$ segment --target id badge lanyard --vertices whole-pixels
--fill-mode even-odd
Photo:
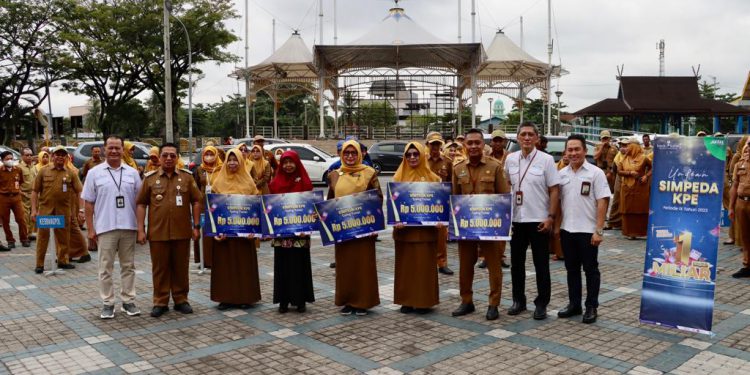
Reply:
[[[116,197],[116,208],[124,208],[125,206],[124,196],[121,194],[121,190],[122,180],[123,171],[122,167],[120,168],[119,183],[116,181],[111,171],[111,168],[108,167],[107,170],[111,177],[118,191],[118,195]]]
[[[520,168],[521,155],[519,152],[519,171],[518,169],[519,181],[518,188],[515,194],[515,204],[520,207],[523,203],[523,192],[521,189],[522,183],[538,152],[536,149],[532,157],[524,172],[521,177]]]

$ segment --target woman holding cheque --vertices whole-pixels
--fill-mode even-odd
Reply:
[[[355,239],[335,244],[336,277],[335,296],[335,305],[344,306],[341,310],[341,315],[366,315],[368,309],[380,304],[376,263],[375,235],[368,237]],[[363,155],[359,143],[353,139],[344,143],[341,154],[342,166],[338,169],[330,172],[329,177],[330,185],[328,193],[328,199],[336,198],[375,189],[382,198],[382,194],[378,180],[376,171],[372,168],[362,164]]]
[[[233,307],[245,308],[261,300],[256,247],[252,234],[247,238],[231,238],[221,234],[214,238],[215,242],[213,249],[210,296],[212,301],[219,302],[218,309],[223,310]],[[237,148],[227,151],[225,165],[213,176],[211,192],[215,194],[226,194],[257,195],[259,191],[245,167],[245,159]]]
[[[279,303],[279,313],[287,313],[289,305],[296,306],[298,312],[304,312],[306,303],[315,301],[313,287],[310,252],[310,237],[307,235],[284,238],[276,238],[271,242],[274,249],[274,286],[273,303]],[[297,153],[293,149],[282,153],[275,177],[269,184],[270,194],[282,194],[304,192],[313,190],[313,185]]]
[[[402,305],[400,312],[405,313],[416,312],[422,314],[429,312],[431,307],[439,303],[438,274],[435,262],[437,251],[438,228],[434,226],[411,226],[407,227],[402,224],[396,224],[393,233],[395,244],[395,272],[394,303]],[[427,153],[424,147],[419,143],[411,142],[406,147],[403,159],[393,178],[393,182],[441,182],[441,178],[430,170],[427,164]]]

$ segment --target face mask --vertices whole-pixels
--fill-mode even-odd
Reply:
[[[204,159],[205,162],[210,164],[214,162],[215,160],[215,156],[213,156],[207,155],[209,156],[205,156]]]
[[[11,160],[4,160],[3,163],[4,166],[9,168],[13,166],[13,161]]]

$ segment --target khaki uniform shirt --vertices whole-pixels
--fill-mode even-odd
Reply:
[[[23,180],[21,184],[21,191],[26,195],[30,195],[32,191],[34,181],[37,175],[37,171],[34,165],[26,165],[26,162],[21,161],[18,166],[21,170],[23,175]]]
[[[142,188],[136,199],[136,204],[148,206],[148,230],[147,235],[150,241],[163,241],[188,239],[192,238],[191,213],[192,203],[198,202],[201,198],[201,193],[198,189],[194,179],[190,172],[186,170],[175,169],[171,177],[160,167],[158,170],[147,173],[144,179]],[[181,197],[181,206],[177,205],[177,196]]]
[[[451,182],[452,176],[452,165],[453,163],[451,159],[443,155],[440,155],[439,159],[435,160],[431,158],[427,158],[427,164],[431,171],[441,177],[442,182]]]
[[[98,162],[91,158],[85,162],[82,168],[82,177],[85,179],[86,176],[89,170],[90,170],[94,167],[104,162],[104,159],[100,159]]]
[[[738,183],[737,196],[740,197],[750,197],[750,162],[741,160],[735,166],[732,180]]]
[[[614,159],[618,152],[617,148],[610,144],[608,150],[604,152],[600,155],[599,159],[595,160],[597,166],[605,172],[611,172],[613,167]],[[595,146],[595,153],[599,151],[603,146],[601,143]]]
[[[19,194],[21,191],[21,185],[24,182],[22,170],[18,167],[14,166],[9,170],[4,166],[0,166],[0,194],[8,195],[9,194]]]
[[[510,187],[504,173],[502,164],[495,159],[487,156],[483,156],[476,167],[469,164],[469,159],[463,160],[453,167],[452,189],[453,195],[482,194],[501,194],[510,192]]]
[[[53,166],[48,166],[41,169],[34,181],[33,190],[39,194],[37,210],[39,215],[64,215],[68,218],[73,210],[79,194],[82,190],[82,184],[76,173],[67,169],[57,169]]]

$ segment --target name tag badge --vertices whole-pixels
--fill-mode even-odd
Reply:
[[[20,187],[19,181],[15,181],[15,188],[17,191]]]
[[[581,185],[581,190],[580,194],[583,196],[588,196],[590,195],[591,183],[589,182],[584,181]]]
[[[181,207],[183,204],[183,200],[181,195],[177,195],[176,198],[176,206]]]
[[[62,186],[62,192],[67,192],[67,183],[63,183]]]
[[[205,193],[207,194],[211,194],[211,185],[206,185],[205,189]]]
[[[117,196],[116,199],[116,208],[124,208],[125,206],[124,196]]]
[[[521,191],[517,191],[515,194],[515,203],[517,206],[521,206],[523,203],[523,192]]]

